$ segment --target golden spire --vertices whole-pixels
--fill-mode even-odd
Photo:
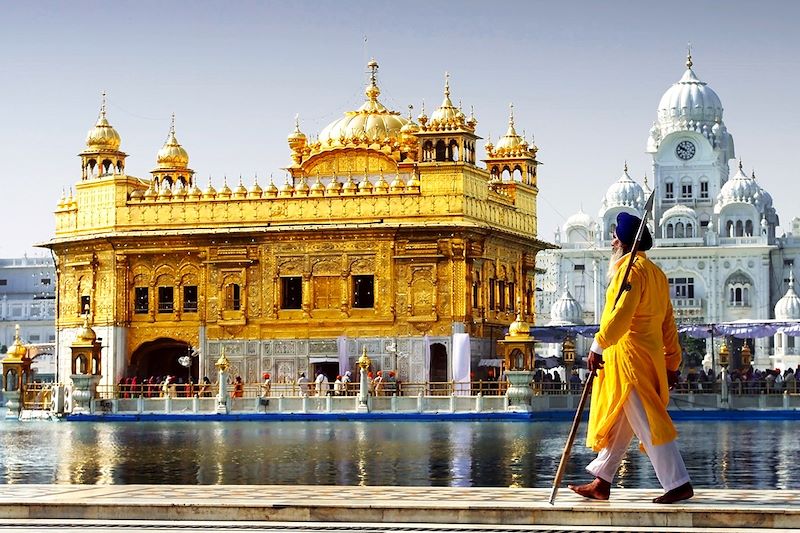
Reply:
[[[160,169],[168,169],[172,168],[183,169],[187,168],[189,160],[188,152],[181,146],[176,137],[175,130],[175,114],[172,112],[171,117],[170,127],[167,139],[157,155],[157,167]]]
[[[628,171],[628,167],[626,159],[624,162],[624,173],[628,174],[627,173]]]
[[[19,324],[15,324],[15,336],[13,344],[9,348],[6,355],[5,360],[13,360],[18,361],[24,359],[27,353],[27,349],[22,342],[20,336],[20,328]]]
[[[368,98],[371,102],[376,102],[377,98],[380,94],[380,90],[377,84],[377,71],[379,67],[377,62],[373,57],[367,65],[370,70],[370,85],[366,88],[365,93]]]
[[[117,151],[121,143],[119,134],[116,131],[109,123],[106,117],[106,92],[101,93],[101,103],[100,112],[96,124],[89,132],[87,136],[86,143],[88,149],[94,151],[102,151],[106,150]]]

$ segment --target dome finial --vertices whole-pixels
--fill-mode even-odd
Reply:
[[[691,51],[691,42],[687,43],[687,55],[686,68],[691,69],[693,65]]]
[[[171,115],[171,119],[170,134],[174,136],[175,134],[175,114],[174,111]]]
[[[101,94],[101,106],[100,113],[102,117],[106,117],[106,93],[104,90]]]
[[[449,98],[450,94],[449,81],[449,76],[450,78],[449,72],[445,71],[445,84],[444,93],[447,98]]]
[[[411,122],[413,121],[412,113],[414,108],[413,104],[410,104],[406,107],[408,107],[409,113],[408,117],[408,121]]]
[[[513,102],[509,104],[509,108],[510,112],[509,119],[509,126],[512,127],[514,126],[514,106]]]
[[[743,169],[742,159],[740,158],[739,160],[738,167],[741,172]]]
[[[626,161],[625,159],[624,166],[624,173],[627,173],[628,171],[627,159]]]
[[[371,102],[377,102],[377,98],[380,94],[380,90],[377,84],[377,71],[379,66],[377,62],[373,57],[367,65],[370,70],[370,84],[367,88],[365,92],[366,95]]]
[[[794,287],[794,279],[793,270],[790,270],[789,277],[789,286],[792,290]]]

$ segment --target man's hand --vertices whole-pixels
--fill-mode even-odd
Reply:
[[[587,359],[587,366],[589,371],[596,374],[596,372],[603,369],[604,364],[602,355],[597,353],[590,350]]]
[[[671,371],[667,370],[667,377],[668,387],[671,391],[678,384],[679,380],[679,376],[680,372],[676,370],[677,371]]]

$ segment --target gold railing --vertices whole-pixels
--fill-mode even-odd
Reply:
[[[50,408],[52,397],[52,384],[48,383],[30,383],[25,386],[22,402],[23,409],[34,410],[45,410]]]

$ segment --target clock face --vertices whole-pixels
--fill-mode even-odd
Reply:
[[[695,154],[696,150],[695,146],[692,142],[687,140],[683,140],[677,144],[676,149],[676,153],[677,157],[683,160],[690,160]]]

